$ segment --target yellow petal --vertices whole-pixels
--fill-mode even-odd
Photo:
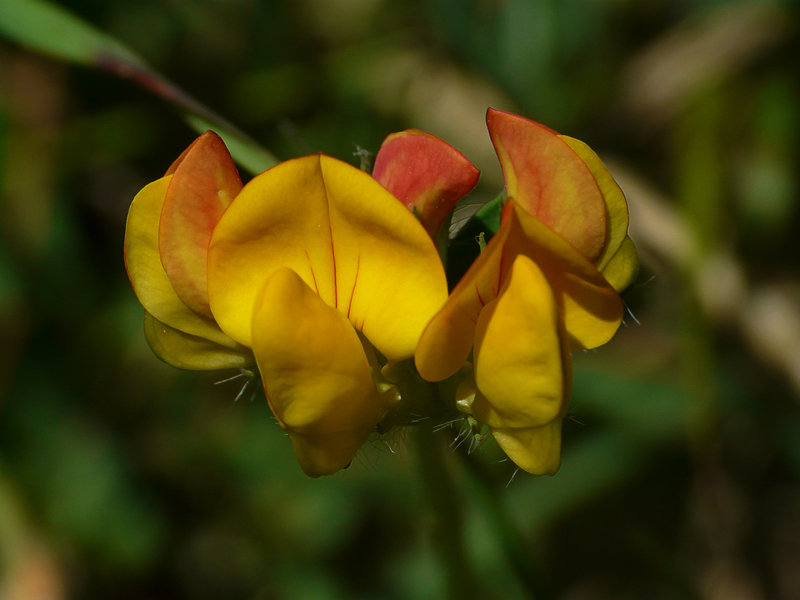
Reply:
[[[617,292],[594,266],[579,252],[540,221],[514,204],[513,219],[509,218],[513,226],[507,245],[509,254],[526,254],[541,268],[554,292],[564,326],[576,345],[583,348],[594,348],[609,341],[620,325],[623,314],[623,304]]]
[[[173,367],[192,370],[217,370],[242,367],[255,363],[253,357],[249,350],[228,339],[230,347],[223,346],[203,338],[183,333],[159,321],[145,311],[144,326],[146,340],[154,353],[162,360]]]
[[[503,170],[508,196],[516,200],[522,208],[537,218],[569,242],[590,261],[594,261],[600,254],[606,242],[606,210],[601,192],[589,168],[570,146],[551,129],[528,119],[490,108],[487,114],[487,125]]]
[[[520,429],[492,429],[492,435],[509,458],[518,466],[527,472],[537,475],[553,475],[559,469],[561,458],[560,454],[561,440],[562,418],[558,418],[543,426]]]
[[[255,298],[265,279],[282,266],[292,270],[330,306],[336,307],[383,355],[392,360],[407,358],[412,354],[424,326],[447,298],[446,276],[432,241],[415,217],[404,206],[369,175],[345,163],[321,154],[285,162],[258,176],[248,183],[221,219],[214,232],[209,253],[209,295],[212,312],[224,331],[242,344],[250,345],[251,319]]]
[[[355,453],[389,408],[377,391],[371,376],[369,363],[357,333],[342,313],[324,303],[297,274],[287,268],[278,268],[267,280],[256,301],[252,322],[253,349],[271,408],[282,426],[289,434],[299,462],[304,471],[311,476],[330,474],[346,466]]]
[[[565,375],[570,371],[563,358],[567,355],[562,346],[557,305],[549,283],[540,269],[527,256],[519,255],[515,259],[498,297],[487,305],[480,314],[475,333],[474,364],[476,385],[480,393],[472,403],[472,413],[477,419],[493,428],[527,428],[545,425],[561,414],[565,401]]]
[[[631,285],[638,275],[639,267],[638,254],[635,246],[632,240],[627,236],[615,254],[611,256],[602,270],[603,274],[611,286],[619,292],[625,289]]]
[[[508,220],[504,218],[498,231],[452,291],[446,302],[428,324],[421,336],[415,353],[415,364],[420,375],[427,381],[440,381],[454,375],[463,365],[472,349],[478,316],[487,304],[496,298],[499,293],[502,275],[502,266],[506,243],[512,227]]]
[[[194,311],[210,319],[212,315],[208,304],[207,281],[207,254],[212,231],[225,210],[242,187],[241,181],[232,159],[224,143],[215,133],[208,131],[197,139],[182,156],[176,166],[163,203],[159,227],[159,247],[163,266],[179,298]]]
[[[303,471],[308,477],[318,477],[333,474],[348,466],[358,450],[366,440],[369,432],[346,432],[321,435],[313,434],[303,434],[289,431],[288,436],[297,460]]]
[[[603,197],[606,209],[607,232],[605,245],[601,254],[594,262],[598,269],[605,273],[605,268],[616,254],[626,239],[632,244],[627,236],[629,218],[627,202],[621,189],[596,153],[582,141],[566,136],[561,135],[560,137],[584,162],[590,170],[598,185]]]
[[[126,269],[136,296],[145,309],[159,321],[173,328],[188,334],[209,340],[223,346],[229,346],[232,342],[213,321],[202,317],[188,308],[177,296],[162,265],[158,247],[158,229],[162,206],[172,177],[169,175],[149,184],[139,192],[131,203],[127,219],[124,245]]]

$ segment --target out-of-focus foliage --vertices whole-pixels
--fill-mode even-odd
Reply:
[[[522,0],[299,0],[295,2],[64,0],[59,4],[125,45],[170,80],[239,126],[282,159],[320,151],[357,162],[356,149],[376,150],[386,133],[412,127],[427,129],[457,146],[484,172],[465,212],[496,195],[503,184],[482,118],[487,106],[512,110],[586,141],[605,158],[630,200],[632,231],[644,262],[639,281],[627,294],[628,324],[610,345],[577,358],[572,417],[566,421],[563,468],[553,479],[516,475],[486,443],[466,457],[465,444],[445,456],[457,484],[454,504],[463,511],[467,559],[475,566],[476,598],[527,598],[522,571],[538,572],[557,598],[795,598],[800,596],[800,253],[797,242],[800,117],[798,10],[793,2]],[[174,108],[125,80],[39,56],[6,40],[0,42],[0,518],[0,598],[441,598],[446,580],[430,534],[431,506],[417,476],[417,461],[394,439],[376,440],[340,475],[316,481],[304,478],[261,396],[236,398],[240,384],[175,371],[154,359],[143,340],[141,310],[127,283],[121,257],[125,213],[134,192],[159,175],[195,136]]]

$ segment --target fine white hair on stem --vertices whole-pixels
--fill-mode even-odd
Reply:
[[[469,436],[470,432],[470,428],[467,426],[463,426],[459,431],[457,435],[453,440],[450,445],[453,451],[456,451],[461,445]]]
[[[252,381],[252,379],[248,379],[242,386],[240,390],[234,399],[234,403],[238,402],[244,394],[247,389]],[[254,392],[251,397],[251,401],[255,394]]]
[[[457,417],[457,418],[435,425],[432,430],[434,432],[438,432],[443,430],[463,420],[465,417]]]
[[[505,487],[508,488],[514,480],[516,476],[520,469],[516,467],[513,472]]]
[[[473,434],[468,450],[468,455],[471,455],[474,451],[478,449],[482,440],[480,434]]]
[[[630,307],[627,303],[623,303],[626,315],[629,315],[632,320],[637,326],[642,324],[635,315]],[[623,325],[628,326],[627,322],[623,317]]]
[[[577,418],[577,416],[573,413],[569,413],[567,418],[572,422],[582,426],[587,426],[584,422]]]
[[[243,373],[238,373],[228,378],[227,378],[213,382],[213,385],[219,385],[233,381],[241,378],[247,376]]]
[[[387,447],[391,454],[396,454],[395,450],[389,442],[389,441],[383,438],[382,437],[382,441],[386,447]]]

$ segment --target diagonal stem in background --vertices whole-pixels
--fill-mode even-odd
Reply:
[[[151,68],[136,54],[121,43],[62,8],[46,0],[1,0],[0,5],[0,34],[31,49],[64,61],[101,70],[131,81],[172,104],[185,113],[185,118],[192,127],[200,132],[212,128],[222,137],[235,160],[251,173],[259,173],[278,163],[277,158],[226,119],[210,109]]]

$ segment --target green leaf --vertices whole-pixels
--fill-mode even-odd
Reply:
[[[478,224],[487,236],[487,241],[499,229],[502,211],[506,200],[506,195],[504,191],[480,208],[470,220],[475,223],[467,222],[467,228],[471,225]]]
[[[449,243],[446,265],[448,282],[451,288],[457,283],[500,226],[500,218],[506,199],[505,190],[477,210],[456,233]]]

